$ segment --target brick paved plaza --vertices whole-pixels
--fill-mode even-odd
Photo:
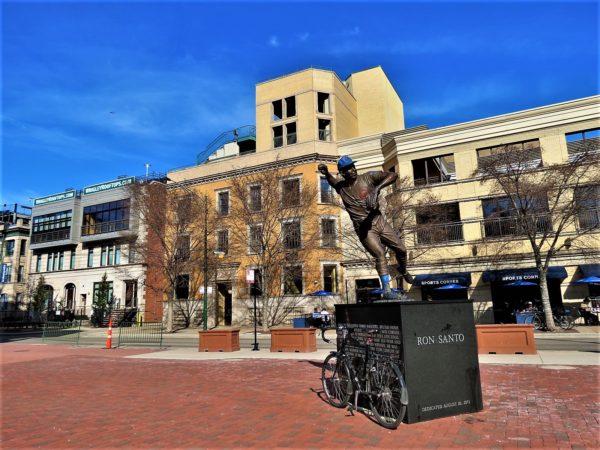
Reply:
[[[320,386],[320,362],[305,360],[241,360],[179,361],[125,358],[148,350],[110,350],[52,345],[2,344],[2,449],[40,448],[221,448],[226,447],[377,448],[600,448],[598,366],[565,367],[482,364],[481,371],[484,408],[482,412],[409,425],[404,423],[395,431],[383,429],[363,414],[352,416],[346,411],[330,407],[323,399]]]

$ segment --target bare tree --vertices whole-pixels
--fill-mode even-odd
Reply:
[[[590,248],[591,232],[598,231],[598,200],[600,181],[600,168],[597,148],[592,146],[582,146],[566,163],[541,166],[541,148],[524,149],[521,145],[510,145],[494,147],[490,155],[480,156],[478,171],[474,176],[481,176],[481,183],[490,189],[491,195],[501,195],[509,208],[499,208],[496,221],[494,216],[489,216],[484,226],[490,234],[494,234],[490,227],[499,227],[506,232],[496,234],[503,235],[522,236],[529,242],[539,277],[541,299],[544,308],[546,321],[550,330],[556,330],[553,320],[546,275],[551,262],[558,255],[576,246]],[[501,246],[504,252],[507,246]]]
[[[232,233],[230,248],[239,254],[247,255],[249,266],[257,269],[257,294],[260,298],[262,329],[266,332],[269,327],[283,322],[290,312],[303,298],[301,280],[310,278],[315,273],[314,263],[306,257],[319,246],[320,239],[317,203],[317,189],[313,184],[302,179],[301,175],[281,165],[275,168],[247,175],[234,176],[231,180],[232,210],[232,219],[228,224]]]
[[[130,242],[133,251],[139,259],[156,271],[145,277],[145,286],[163,296],[166,305],[164,309],[167,332],[173,332],[175,318],[183,319],[183,325],[188,328],[203,304],[195,296],[204,281],[205,276],[210,279],[210,274],[197,270],[203,267],[205,256],[212,261],[214,256],[211,251],[205,253],[208,237],[216,221],[214,210],[207,195],[203,195],[187,187],[178,185],[168,186],[163,183],[154,181],[147,183],[132,185],[131,190],[133,205],[132,210],[136,212],[147,233],[145,239],[137,239]],[[208,266],[214,268],[214,263]]]

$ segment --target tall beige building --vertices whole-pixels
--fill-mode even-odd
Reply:
[[[31,216],[30,212],[15,204],[13,208],[0,211],[0,314],[11,315],[12,312],[22,310],[26,307],[27,286],[29,269],[29,240]]]

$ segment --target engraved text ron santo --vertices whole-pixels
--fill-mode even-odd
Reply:
[[[417,346],[429,345],[442,344],[459,343],[464,342],[465,338],[464,334],[460,333],[454,333],[450,334],[429,335],[425,336],[417,336]]]

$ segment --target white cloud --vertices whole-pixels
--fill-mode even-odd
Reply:
[[[297,36],[298,40],[302,42],[306,42],[309,38],[310,37],[310,33],[308,32],[298,33]]]
[[[277,47],[280,45],[279,40],[277,36],[273,35],[274,36],[270,36],[269,41],[269,45],[273,47]]]

